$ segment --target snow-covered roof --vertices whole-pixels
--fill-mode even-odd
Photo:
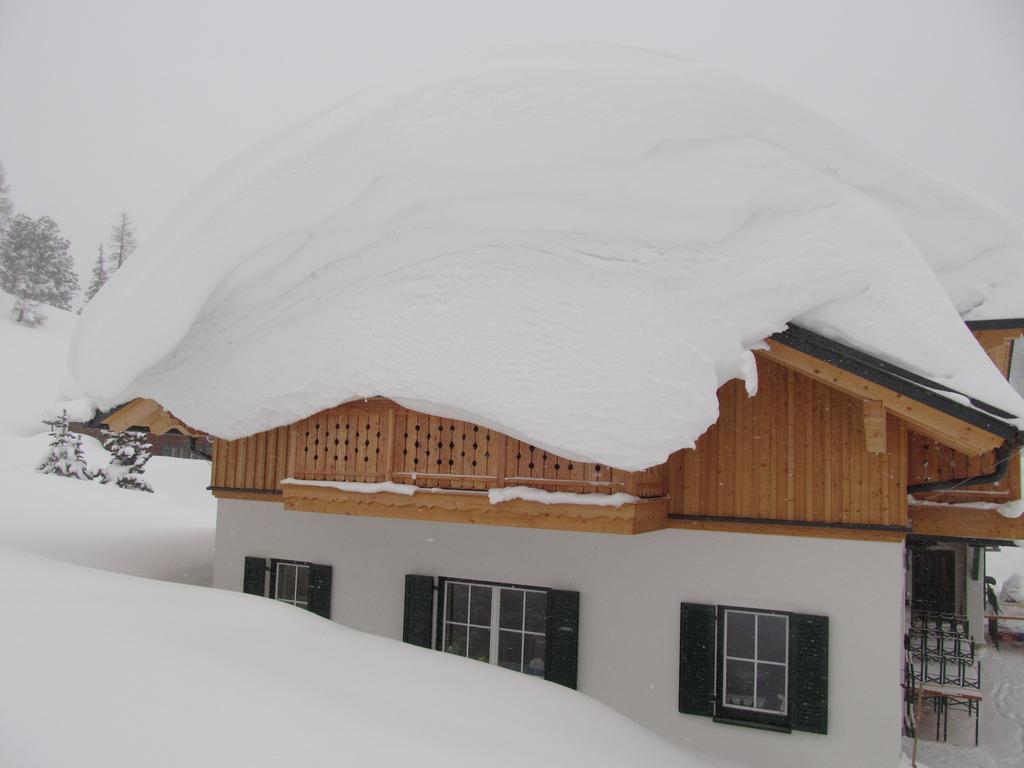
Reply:
[[[107,402],[150,396],[195,427],[229,439],[283,424],[349,399],[382,394],[412,408],[486,424],[565,455],[634,470],[660,462],[674,449],[690,445],[717,417],[716,389],[735,376],[757,386],[751,348],[792,321],[1017,415],[1024,405],[976,344],[960,317],[1024,316],[1024,235],[1014,220],[971,194],[903,166],[788,98],[700,63],[617,46],[565,45],[506,48],[472,56],[363,91],[251,149],[222,169],[185,200],[86,309],[72,348],[71,367],[88,394]]]

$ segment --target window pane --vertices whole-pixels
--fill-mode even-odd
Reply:
[[[523,671],[528,674],[540,676],[544,676],[545,666],[545,636],[524,635],[524,648]]]
[[[757,633],[758,659],[786,663],[787,625],[787,620],[786,616],[758,614],[757,619]]]
[[[466,656],[467,640],[467,630],[465,626],[454,624],[446,624],[446,634],[445,651],[457,655]]]
[[[474,586],[471,588],[470,603],[470,623],[489,627],[491,623],[491,611],[492,587]]]
[[[520,590],[502,588],[501,590],[500,607],[500,627],[519,630],[523,629],[523,605],[524,593]]]
[[[490,662],[490,630],[471,626],[469,629],[469,637],[468,656],[479,661]]]
[[[498,665],[508,669],[519,671],[522,669],[522,634],[518,632],[502,631],[499,634]]]
[[[757,708],[781,712],[786,713],[786,667],[781,665],[765,664],[758,664],[757,669],[756,704]]]
[[[726,631],[727,645],[726,652],[728,656],[736,656],[754,659],[755,614],[727,611],[727,624]]]
[[[309,583],[309,570],[308,566],[296,566],[296,602],[308,603]]]
[[[449,582],[447,585],[447,598],[446,603],[448,620],[465,623],[468,618],[468,611],[469,589],[468,585]]]
[[[282,563],[278,563],[277,568],[276,591],[276,598],[282,600],[291,602],[294,600],[295,580],[295,570],[294,566]]]
[[[525,598],[526,607],[525,624],[525,630],[533,632],[544,633],[546,630],[546,607],[547,597],[545,593],[531,592],[527,592]]]
[[[754,662],[727,660],[726,665],[725,704],[748,707],[754,706]]]

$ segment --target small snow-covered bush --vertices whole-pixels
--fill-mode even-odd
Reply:
[[[18,323],[30,327],[35,327],[40,325],[45,321],[46,317],[41,310],[39,302],[23,298],[19,298],[12,307],[11,312],[13,319]]]
[[[48,452],[36,469],[40,472],[85,480],[90,480],[94,477],[85,460],[80,435],[69,431],[67,411],[63,411],[61,416],[50,424],[50,440]]]
[[[105,449],[111,453],[110,464],[99,472],[100,483],[116,483],[119,487],[149,492],[154,490],[143,477],[145,466],[151,457],[150,444],[145,442],[143,433],[128,431],[123,432],[107,432],[103,444]]]

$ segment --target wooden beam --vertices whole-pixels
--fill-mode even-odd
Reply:
[[[272,491],[262,492],[242,489],[216,488],[210,489],[215,498],[225,499],[255,501],[275,503],[281,503],[282,499],[281,493]]]
[[[913,534],[953,538],[965,538],[1012,541],[1024,539],[1024,516],[1016,518],[1008,518],[1001,515],[996,510],[947,505],[911,505],[909,511]]]
[[[517,499],[492,505],[484,492],[418,492],[411,496],[384,492],[371,494],[344,491],[328,487],[288,483],[282,486],[285,509],[291,510],[345,515],[570,531],[632,535],[666,528],[668,523],[668,501],[664,499],[645,501],[616,507],[599,505],[545,504]]]
[[[863,414],[866,451],[875,454],[884,454],[887,449],[887,441],[886,426],[887,416],[883,403],[878,400],[864,400],[863,405]]]
[[[673,518],[668,523],[669,529],[684,530],[707,531],[765,535],[776,535],[882,542],[903,542],[907,533],[901,531],[881,530],[866,528],[850,528],[822,526],[809,526],[778,524],[768,524],[751,521],[704,520],[698,519],[692,520]]]
[[[886,410],[907,422],[915,431],[968,455],[975,456],[1003,445],[1004,438],[967,423],[953,416],[835,366],[769,338],[769,350],[757,350],[756,354],[774,361],[855,397],[881,402]]]

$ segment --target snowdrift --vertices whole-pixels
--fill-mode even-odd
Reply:
[[[72,349],[71,368],[88,394],[107,404],[138,396],[153,397],[193,426],[230,439],[279,425],[351,399],[382,394],[418,410],[483,423],[567,456],[637,470],[694,441],[717,417],[716,388],[735,376],[757,388],[751,349],[792,320],[1020,416],[1024,405],[973,340],[960,317],[1024,316],[1024,238],[1015,221],[963,191],[897,164],[829,122],[776,93],[697,63],[623,47],[575,45],[506,48],[470,57],[362,91],[239,156],[187,198],[87,308]]]
[[[7,550],[0,550],[0,601],[7,630],[0,637],[0,671],[7,694],[0,703],[0,764],[11,765],[102,767],[339,765],[352,766],[533,766],[607,768],[634,765],[697,768],[731,765],[719,760],[708,762],[676,749],[623,716],[581,694],[535,678],[358,632],[284,604],[248,595],[177,585],[86,569]]]

